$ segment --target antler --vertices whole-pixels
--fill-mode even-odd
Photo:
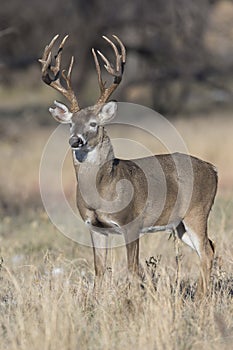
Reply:
[[[71,85],[71,74],[73,66],[74,61],[74,57],[72,55],[71,59],[67,74],[65,69],[61,70],[61,60],[63,48],[68,36],[69,35],[65,36],[60,45],[57,53],[54,57],[55,61],[54,65],[52,65],[52,54],[51,52],[53,48],[54,44],[59,36],[57,34],[45,48],[42,58],[38,60],[42,65],[42,79],[46,84],[51,86],[58,91],[67,98],[67,99],[71,104],[71,111],[76,112],[80,110],[80,108],[74,92]],[[60,77],[62,77],[66,83],[66,88],[61,84]]]
[[[126,61],[126,49],[121,41],[116,35],[112,35],[120,46],[120,54],[118,49],[114,43],[110,39],[105,36],[102,37],[110,44],[114,51],[115,55],[115,67],[113,67],[107,58],[98,50],[97,51],[98,54],[104,62],[104,66],[108,73],[114,77],[113,83],[108,87],[104,86],[107,84],[102,80],[101,70],[100,66],[95,49],[92,49],[92,51],[94,58],[98,79],[101,94],[96,104],[102,104],[106,102],[110,96],[115,90],[120,83],[121,82],[124,70],[124,66]]]

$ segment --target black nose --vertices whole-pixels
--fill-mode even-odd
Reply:
[[[83,146],[84,144],[84,140],[80,137],[71,137],[69,141],[70,146],[74,148],[79,148]]]

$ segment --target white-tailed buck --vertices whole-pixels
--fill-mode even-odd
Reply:
[[[96,68],[100,90],[100,96],[95,105],[84,108],[80,107],[71,85],[71,73],[74,61],[72,57],[67,73],[61,69],[61,59],[63,49],[67,36],[62,40],[57,53],[53,60],[51,52],[58,37],[57,34],[45,49],[41,60],[43,81],[61,93],[70,103],[70,108],[60,102],[54,101],[54,108],[49,109],[53,117],[61,123],[70,124],[70,136],[69,143],[72,149],[73,161],[77,179],[77,204],[81,217],[90,229],[93,244],[96,281],[101,281],[106,269],[107,246],[106,241],[110,234],[122,234],[125,239],[129,272],[134,275],[139,274],[139,236],[143,233],[169,229],[175,231],[179,238],[198,253],[201,263],[201,269],[200,288],[205,291],[208,287],[210,275],[214,254],[214,246],[207,234],[207,221],[217,191],[217,173],[211,164],[194,157],[179,153],[157,155],[134,160],[124,160],[115,158],[112,144],[103,126],[117,115],[117,102],[107,102],[110,96],[121,82],[126,58],[126,50],[120,39],[114,35],[115,43],[107,37],[103,37],[112,47],[115,57],[114,65],[99,51],[92,50]],[[113,78],[113,83],[107,87],[102,78],[98,55],[103,62],[105,69]]]

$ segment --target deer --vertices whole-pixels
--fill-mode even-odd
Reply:
[[[126,59],[126,48],[118,36],[112,35],[113,40],[103,35],[104,39],[113,51],[115,61],[114,65],[101,51],[92,50],[100,92],[99,100],[93,105],[81,109],[71,83],[71,76],[74,60],[72,55],[68,70],[61,70],[61,62],[62,54],[68,35],[61,41],[56,55],[52,59],[52,52],[59,36],[57,34],[45,48],[40,62],[42,66],[42,81],[59,92],[68,101],[69,105],[56,101],[49,111],[57,122],[70,125],[70,134],[69,143],[72,153],[73,163],[77,181],[76,188],[76,204],[82,219],[89,229],[93,248],[95,277],[94,288],[101,285],[107,268],[106,263],[108,247],[107,243],[110,235],[115,234],[123,235],[126,247],[127,265],[128,274],[134,278],[140,276],[139,251],[139,240],[141,235],[151,232],[169,230],[175,233],[177,237],[195,251],[199,257],[201,273],[198,282],[198,290],[205,294],[209,289],[211,270],[215,253],[214,244],[208,236],[207,228],[209,215],[216,195],[218,179],[216,168],[212,164],[190,155],[181,153],[160,154],[136,159],[122,159],[115,157],[113,146],[105,126],[117,116],[117,102],[108,100],[122,81]],[[104,67],[112,82],[107,84],[103,81],[101,63]],[[95,188],[96,192],[90,192],[90,188]],[[111,202],[116,206],[111,208]]]

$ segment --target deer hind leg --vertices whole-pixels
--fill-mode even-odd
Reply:
[[[195,250],[198,255],[200,259],[201,266],[201,274],[198,283],[197,294],[201,295],[206,294],[209,288],[210,278],[211,272],[214,256],[214,246],[212,242],[208,237],[207,232],[207,220],[200,220],[196,215],[195,220],[193,218],[187,218],[182,222],[181,222],[177,228],[178,235],[180,239],[194,250]]]
[[[199,295],[208,293],[210,288],[210,280],[214,257],[214,246],[212,241],[207,237],[205,241],[203,244],[201,256],[201,275],[199,279],[198,284],[197,294],[199,294]]]

